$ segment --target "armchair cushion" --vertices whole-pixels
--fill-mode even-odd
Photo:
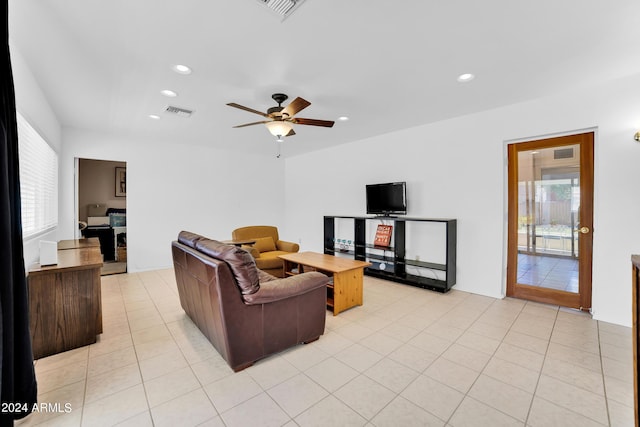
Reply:
[[[274,251],[276,250],[276,244],[271,236],[266,237],[261,237],[255,238],[255,242],[253,246],[260,253]]]
[[[260,287],[258,271],[253,258],[250,253],[243,249],[232,245],[227,245],[217,241],[204,238],[195,242],[195,249],[212,257],[226,262],[229,266],[234,275],[239,288],[240,288],[242,295],[252,294],[258,291]]]

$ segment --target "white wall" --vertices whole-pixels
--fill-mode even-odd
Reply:
[[[30,124],[51,146],[59,155],[62,147],[61,127],[56,116],[23,58],[18,50],[14,45],[10,45],[11,58],[17,109]],[[43,240],[56,241],[59,232],[55,229],[50,232],[24,241],[24,259],[27,267],[39,260],[39,242]]]
[[[172,266],[170,244],[181,230],[193,231],[215,239],[231,239],[231,230],[241,226],[259,224],[270,224],[281,226],[284,208],[284,176],[282,160],[249,154],[219,150],[209,147],[140,140],[65,128],[63,132],[64,145],[61,160],[61,192],[60,203],[63,221],[59,223],[61,239],[72,238],[77,223],[74,208],[74,158],[87,158],[127,162],[127,247],[128,270],[133,272]]]
[[[640,198],[635,190],[640,179],[640,145],[633,140],[633,135],[640,127],[640,74],[593,87],[371,138],[346,145],[286,159],[286,233],[302,240],[304,249],[322,251],[323,237],[323,215],[363,215],[365,211],[365,183],[408,181],[408,215],[418,217],[449,217],[458,219],[457,289],[500,298],[505,293],[506,245],[506,142],[580,130],[596,128],[594,253],[593,270],[593,318],[631,326],[630,254],[640,252],[640,230],[635,223],[640,216]]]

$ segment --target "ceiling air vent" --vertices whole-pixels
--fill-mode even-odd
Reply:
[[[193,114],[193,110],[189,110],[182,108],[174,106],[168,106],[164,109],[166,113],[173,114],[178,116],[187,118],[191,116]]]
[[[298,7],[305,1],[303,0],[258,0],[258,2],[264,5],[279,16],[284,20]]]
[[[572,148],[567,148],[563,149],[558,149],[554,150],[554,158],[555,160],[562,159],[570,159],[574,157],[574,149]]]

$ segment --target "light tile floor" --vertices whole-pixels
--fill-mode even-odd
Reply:
[[[579,279],[578,260],[570,257],[556,257],[541,255],[518,254],[518,283],[577,293],[579,285]]]
[[[36,361],[40,402],[70,404],[70,412],[35,412],[17,425],[94,426],[297,426],[570,426],[633,426],[632,336],[630,328],[595,321],[581,313],[514,299],[499,300],[454,290],[444,294],[365,277],[364,304],[334,317],[328,313],[326,333],[316,342],[298,346],[268,358],[239,373],[234,373],[181,310],[172,269],[102,277],[104,332],[96,344]]]

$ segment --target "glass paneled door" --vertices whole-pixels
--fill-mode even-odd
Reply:
[[[509,165],[509,205],[507,291],[508,296],[588,310],[591,306],[591,287],[593,200],[593,133],[581,134],[513,144],[508,145]]]

